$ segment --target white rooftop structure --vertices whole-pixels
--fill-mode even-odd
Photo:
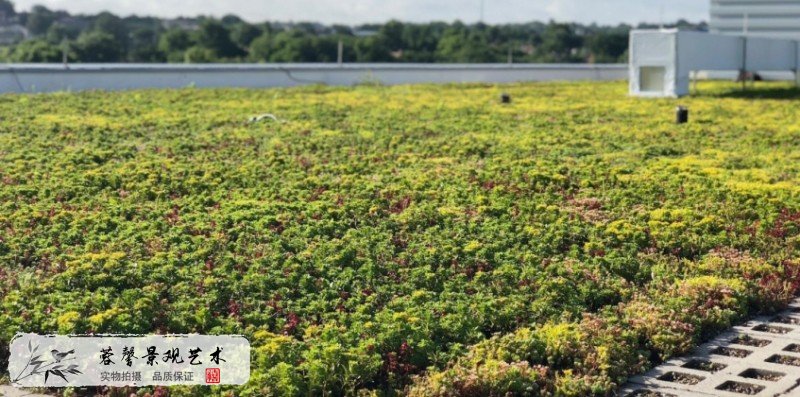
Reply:
[[[714,34],[671,29],[669,30],[633,30],[630,35],[629,91],[632,96],[655,97],[678,97],[690,94],[690,76],[694,72],[738,71],[742,72],[793,71],[797,77],[797,72],[800,67],[800,42],[794,40]]]
[[[711,0],[710,19],[709,28],[712,33],[724,34],[743,35],[754,37],[784,38],[800,40],[800,0]]]

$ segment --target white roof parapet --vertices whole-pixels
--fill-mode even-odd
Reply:
[[[122,90],[152,88],[173,88],[194,87],[203,88],[226,87],[254,88],[281,87],[316,84],[347,86],[366,84],[380,84],[505,83],[545,81],[623,80],[627,75],[627,66],[623,64],[449,64],[330,64],[93,64],[0,64],[0,93],[11,92],[42,92],[96,90]]]
[[[702,32],[671,30],[633,30],[630,35],[630,54],[629,85],[630,95],[644,97],[678,97],[690,94],[690,72],[701,71],[792,71],[796,73],[800,67],[800,42],[786,39],[759,38],[713,34]]]

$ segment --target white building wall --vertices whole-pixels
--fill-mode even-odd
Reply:
[[[800,0],[711,0],[710,20],[709,25],[711,33],[742,35],[746,30],[748,36],[759,37],[786,38],[800,40]]]
[[[798,42],[793,40],[781,39],[773,39],[753,37],[747,37],[747,63],[743,69],[750,71],[791,70],[795,70],[798,66]]]

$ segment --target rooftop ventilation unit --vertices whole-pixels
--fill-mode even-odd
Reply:
[[[649,97],[678,97],[690,94],[690,73],[701,71],[738,71],[742,72],[793,71],[797,77],[800,66],[800,42],[792,40],[722,35],[671,29],[673,30],[633,30],[630,36],[630,61],[629,70],[630,94],[634,96]]]

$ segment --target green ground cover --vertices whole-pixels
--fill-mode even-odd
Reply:
[[[245,387],[212,389],[217,393],[251,396],[280,395],[609,395],[630,375],[679,353],[746,316],[783,306],[798,289],[800,233],[800,94],[782,85],[768,85],[744,95],[728,84],[704,83],[699,96],[678,101],[628,99],[625,83],[555,83],[500,86],[467,85],[247,90],[181,90],[0,96],[0,368],[4,369],[8,343],[16,332],[63,333],[231,333],[247,335],[253,347],[252,378]],[[692,123],[678,126],[672,123],[676,104],[689,105]],[[175,395],[205,395],[209,389],[173,388]],[[270,112],[279,119],[248,123],[248,117]],[[498,103],[501,91],[513,95],[509,106]]]

